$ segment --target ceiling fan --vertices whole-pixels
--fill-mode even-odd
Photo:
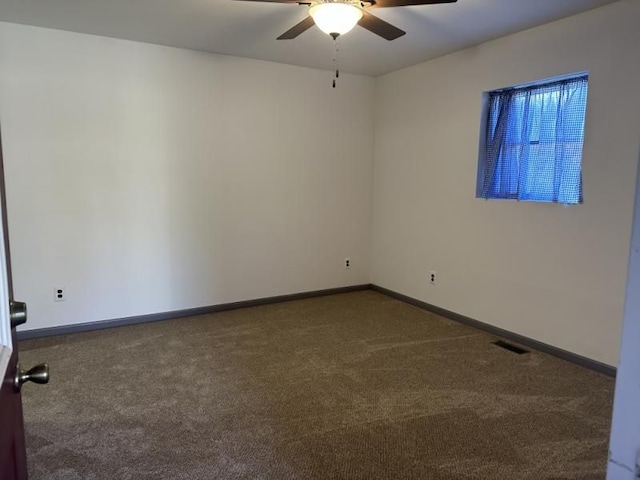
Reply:
[[[318,0],[306,1],[302,0],[243,0],[263,2],[295,4],[309,6],[309,16],[278,37],[277,40],[287,40],[295,38],[316,24],[320,29],[334,38],[351,30],[356,24],[389,41],[393,40],[405,34],[406,32],[375,16],[368,12],[369,9],[433,4],[454,3],[458,0]]]

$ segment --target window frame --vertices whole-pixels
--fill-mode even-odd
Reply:
[[[524,201],[534,203],[554,203],[562,205],[580,205],[584,201],[582,172],[587,119],[589,71],[585,70],[577,72],[556,76],[496,89],[484,91],[482,95],[482,103],[479,136],[479,143],[476,179],[476,198],[488,200],[509,200]],[[583,125],[580,150],[580,190],[581,194],[576,202],[562,202],[558,200],[548,199],[520,198],[520,179],[518,179],[518,193],[514,195],[496,196],[492,195],[484,196],[485,182],[485,176],[487,168],[487,142],[488,130],[491,120],[491,97],[497,95],[510,92],[543,89],[556,85],[561,85],[568,81],[585,79],[587,83],[587,92],[585,98]],[[541,144],[539,138],[538,141],[529,141],[529,145]]]

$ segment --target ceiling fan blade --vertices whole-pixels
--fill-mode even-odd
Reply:
[[[278,37],[276,38],[279,40],[286,40],[295,38],[310,28],[314,25],[313,17],[309,16],[303,20],[287,31]]]
[[[303,4],[307,4],[308,3],[302,0],[237,0],[240,1],[263,2],[272,3],[276,3],[295,4],[299,4],[299,3]]]
[[[363,10],[363,17],[359,20],[358,25],[390,41],[406,34],[406,32],[375,16]]]
[[[426,5],[441,4],[450,3],[454,3],[458,0],[375,0],[371,8],[377,8],[396,7],[403,6]]]

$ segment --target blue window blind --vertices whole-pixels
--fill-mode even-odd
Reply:
[[[523,201],[549,202],[569,204],[578,204],[583,202],[581,169],[588,80],[587,74],[575,77],[524,87],[506,89],[490,92],[488,96],[486,127],[481,144],[478,190],[477,195],[482,198],[515,199]]]

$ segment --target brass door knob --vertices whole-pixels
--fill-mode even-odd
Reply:
[[[44,363],[35,366],[27,371],[21,369],[20,365],[18,363],[16,374],[14,380],[14,388],[16,392],[20,391],[22,385],[28,381],[40,384],[46,384],[49,380],[49,368],[48,364]]]

